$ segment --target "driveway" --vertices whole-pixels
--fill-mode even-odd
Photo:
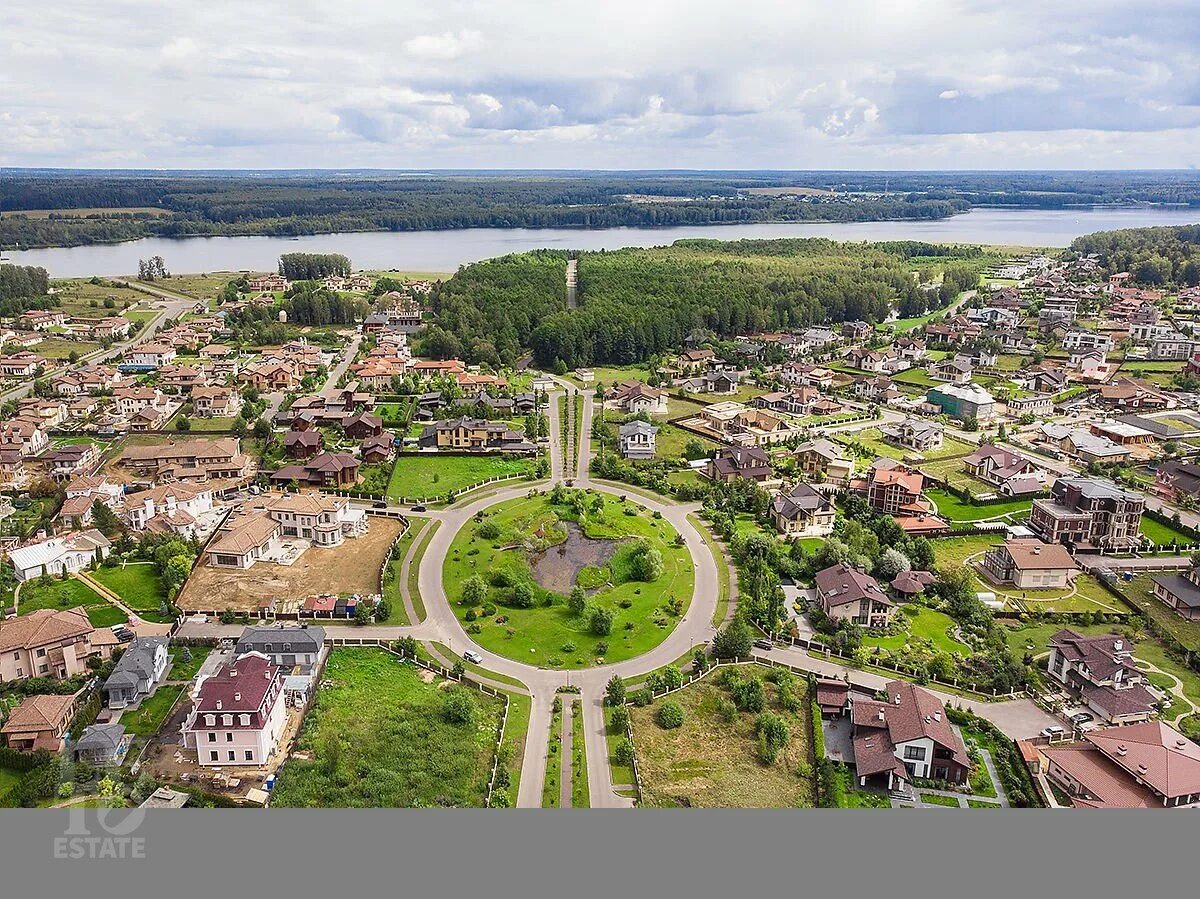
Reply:
[[[849,718],[840,717],[832,720],[822,720],[822,725],[826,756],[832,760],[852,765],[854,757],[852,742],[851,725]]]

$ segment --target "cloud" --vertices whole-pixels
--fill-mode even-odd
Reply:
[[[1145,3],[1120,0],[1058,0],[1051,18],[1041,0],[924,0],[920,3],[744,0],[734,6],[694,0],[613,0],[601,5],[558,4],[551,14],[539,0],[484,4],[474,0],[261,0],[255,17],[233,0],[178,7],[149,0],[31,2],[0,3],[0,165],[264,166],[837,168],[842,167],[1145,167],[1190,165],[1200,129],[1200,22],[1191,0]]]

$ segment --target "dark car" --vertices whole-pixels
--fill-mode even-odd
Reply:
[[[425,512],[426,510],[426,506],[419,504],[411,507],[411,511],[416,513]]]
[[[382,508],[387,508],[387,502],[384,500],[377,500],[373,502],[373,508],[381,509]]]
[[[754,641],[753,646],[756,648],[766,650],[770,650],[774,649],[774,644],[770,640],[763,638]]]

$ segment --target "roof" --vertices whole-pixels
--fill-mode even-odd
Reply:
[[[869,599],[891,605],[890,601],[873,577],[844,563],[840,563],[816,573],[815,581],[818,592],[831,607],[865,599]]]
[[[92,633],[94,629],[84,612],[76,609],[66,610],[40,609],[28,614],[0,622],[0,652],[19,649],[30,649]]]
[[[9,734],[35,732],[50,730],[61,730],[68,722],[76,700],[75,695],[37,695],[25,697],[16,708],[11,711],[8,719],[0,729],[0,733]]]
[[[1056,570],[1065,569],[1076,570],[1076,565],[1074,559],[1066,548],[1060,544],[1045,544],[1034,538],[1021,538],[1006,541],[1002,546],[1012,560],[1015,567],[1020,570]]]
[[[347,505],[347,500],[320,493],[286,493],[269,496],[266,506],[267,510],[273,512],[287,512],[306,515],[316,515],[325,512],[333,512]]]
[[[110,753],[115,752],[125,737],[126,731],[124,725],[117,723],[95,724],[86,727],[74,744],[74,749],[96,749],[106,751]]]
[[[894,758],[895,745],[921,739],[929,739],[951,751],[955,762],[966,767],[969,763],[965,745],[948,720],[943,703],[937,696],[913,684],[902,681],[891,681],[885,687],[888,697],[887,703],[870,700],[856,700],[851,706],[852,720],[857,732],[861,729],[886,732],[887,753]],[[860,744],[859,739],[868,735],[860,733],[855,736],[855,759],[857,774],[869,774],[891,769],[891,764],[883,768],[882,748],[864,744],[863,748],[868,751],[867,763],[875,767],[875,771],[863,771],[858,754]],[[902,768],[899,776],[908,778]]]
[[[1200,608],[1200,588],[1187,577],[1179,574],[1154,577],[1154,582],[1162,587],[1175,598],[1178,603],[1191,608]]]
[[[30,569],[47,564],[60,558],[67,552],[76,551],[90,552],[98,548],[107,548],[111,546],[110,542],[99,530],[89,529],[85,531],[52,538],[12,550],[9,555],[15,569]]]
[[[235,651],[239,653],[249,652],[257,645],[281,646],[286,643],[292,646],[292,651],[305,651],[304,647],[308,647],[307,651],[319,652],[324,643],[325,633],[323,628],[314,626],[312,627],[246,627],[238,639]]]
[[[818,438],[803,443],[796,448],[795,454],[813,453],[828,459],[845,459],[842,448],[829,439],[823,438]]]
[[[138,808],[164,809],[172,809],[183,808],[191,798],[188,793],[177,791],[167,787],[159,787]]]
[[[1162,796],[1173,797],[1200,793],[1200,746],[1160,721],[1149,721],[1117,728],[1096,729],[1087,734],[1086,739],[1115,764],[1140,779]]]
[[[793,486],[790,490],[776,494],[771,501],[771,509],[783,517],[790,520],[797,518],[803,512],[813,512],[832,507],[832,501],[825,495],[807,483],[801,482]]]
[[[166,647],[168,643],[167,637],[138,637],[133,640],[114,667],[112,672],[105,683],[105,688],[121,685],[137,685],[141,679],[152,679],[155,665],[154,661],[158,647]]]
[[[896,592],[912,595],[919,594],[934,583],[937,578],[929,571],[910,570],[899,573],[893,580],[890,585]]]
[[[225,553],[241,555],[268,542],[279,530],[279,524],[264,513],[252,513],[235,520],[222,530],[208,547],[209,552]]]
[[[280,675],[280,668],[259,652],[249,652],[239,657],[233,662],[222,665],[215,674],[204,679],[200,684],[195,704],[196,712],[254,712],[258,710],[271,687]]]
[[[619,433],[620,437],[624,437],[637,434],[643,434],[651,436],[657,434],[658,428],[647,422],[637,419],[635,419],[621,425],[619,429]]]
[[[1073,797],[1072,802],[1078,806],[1096,808],[1102,807],[1119,808],[1148,808],[1161,807],[1161,803],[1149,789],[1136,783],[1125,772],[1088,742],[1040,748],[1042,755],[1058,766],[1073,779],[1082,785],[1086,792],[1098,798],[1092,799]]]

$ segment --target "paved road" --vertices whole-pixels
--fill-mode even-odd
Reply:
[[[348,369],[356,357],[362,340],[362,334],[357,334],[347,344],[339,360],[330,371],[321,392],[327,395],[334,392],[341,377]]]

